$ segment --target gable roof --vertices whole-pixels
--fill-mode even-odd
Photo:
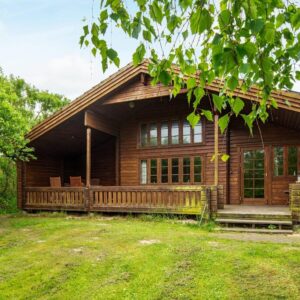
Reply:
[[[127,65],[83,94],[54,114],[37,125],[28,133],[27,138],[32,141],[63,122],[72,116],[83,110],[95,102],[100,100],[120,86],[126,83],[141,73],[148,74],[148,61],[144,60],[140,65],[134,67],[132,63]],[[284,91],[275,91],[270,95],[277,101],[278,107],[291,111],[300,112],[300,94],[296,92]],[[233,95],[248,100],[259,102],[261,99],[258,94],[259,90],[257,87],[253,87],[246,92],[244,92],[238,88],[233,92]],[[223,85],[222,81],[217,79],[210,84],[207,84],[205,88],[210,92],[219,92]],[[174,66],[174,72],[179,72],[178,68]]]

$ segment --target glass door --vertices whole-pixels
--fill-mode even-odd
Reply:
[[[265,168],[264,157],[265,157],[263,149],[257,149],[253,150],[243,150],[243,170],[242,175],[243,173],[242,184],[242,199],[245,204],[257,204],[259,203],[264,204],[265,194]]]

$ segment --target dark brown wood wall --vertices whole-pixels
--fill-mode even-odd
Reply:
[[[265,169],[268,172],[266,180],[266,187],[265,194],[269,196],[268,204],[277,205],[283,205],[288,203],[288,195],[284,192],[288,190],[288,183],[295,182],[295,178],[289,178],[285,177],[278,178],[274,178],[272,173],[273,169],[272,150],[272,146],[296,145],[300,146],[300,135],[298,131],[281,127],[275,124],[267,123],[266,125],[260,124],[261,133],[261,137],[257,126],[255,126],[253,135],[252,137],[241,121],[236,121],[231,124],[230,143],[230,204],[240,204],[241,202],[241,167],[242,162],[241,153],[242,149],[246,149],[261,148],[265,147],[266,162]],[[300,159],[298,159],[298,171],[300,168]]]
[[[162,147],[142,148],[138,147],[138,139],[139,127],[142,122],[158,122],[168,120],[185,119],[190,110],[185,99],[180,100],[164,101],[159,100],[150,102],[144,109],[136,113],[136,115],[122,124],[120,137],[120,177],[121,185],[136,185],[140,184],[139,177],[139,163],[142,158],[160,158],[190,156],[202,156],[203,160],[204,177],[202,184],[214,184],[214,163],[210,161],[214,152],[214,130],[212,122],[205,122],[203,117],[203,143],[200,144]],[[226,195],[226,163],[220,162],[219,173],[220,184],[224,185]],[[220,152],[226,153],[226,138],[220,135],[219,141],[220,145]]]
[[[50,182],[49,181],[49,177],[54,176],[62,176],[63,172],[63,160],[59,158],[44,156],[39,155],[37,159],[26,163],[26,186],[34,187],[49,186]]]

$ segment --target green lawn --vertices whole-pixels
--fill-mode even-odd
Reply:
[[[182,224],[173,220],[157,219],[149,217],[131,218],[84,217],[74,218],[64,215],[56,216],[47,215],[43,216],[0,216],[0,299],[300,299],[300,243],[280,243],[240,241],[202,229],[195,225]]]

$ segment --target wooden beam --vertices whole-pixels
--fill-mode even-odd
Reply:
[[[91,176],[91,128],[88,127],[86,130],[86,187],[90,188]]]
[[[120,149],[119,137],[115,137],[115,183],[117,186],[120,185],[120,175],[119,177],[120,169],[120,157],[119,153],[120,153],[119,147]]]
[[[104,115],[97,114],[91,111],[87,111],[85,112],[84,123],[85,127],[89,127],[97,130],[114,136],[118,136],[119,134],[119,130],[118,126],[115,125],[114,122],[103,116]]]
[[[215,156],[214,163],[214,185],[216,185],[217,186],[219,182],[219,146],[219,130],[218,123],[219,117],[218,113],[215,113],[214,116],[214,158]]]

